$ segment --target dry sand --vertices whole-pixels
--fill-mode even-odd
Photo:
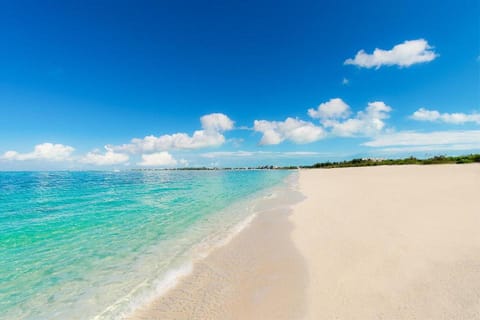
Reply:
[[[296,206],[290,218],[294,225],[293,239],[306,261],[309,272],[306,319],[390,319],[480,319],[480,164],[465,165],[405,166],[371,167],[300,171],[300,190],[307,196],[306,200]]]
[[[397,166],[308,170],[300,170],[298,188],[307,198],[293,207],[293,212],[285,206],[267,204],[271,209],[262,213],[244,230],[225,246],[219,248],[194,266],[194,272],[168,293],[134,315],[134,319],[229,319],[263,320],[298,319],[321,320],[419,319],[426,320],[457,319],[480,319],[480,165]],[[282,196],[271,201],[282,202],[286,197]]]

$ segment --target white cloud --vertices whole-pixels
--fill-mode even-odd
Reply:
[[[469,130],[465,131],[440,131],[424,133],[409,131],[397,132],[375,137],[374,139],[363,144],[363,145],[371,147],[414,146],[453,145],[466,144],[479,144],[480,140],[480,130]]]
[[[33,151],[28,153],[20,153],[16,151],[8,151],[3,154],[0,158],[6,160],[16,160],[20,161],[31,160],[37,160],[60,161],[71,160],[71,155],[75,149],[70,146],[61,144],[43,143],[35,146]]]
[[[80,159],[80,162],[88,164],[99,165],[113,165],[127,162],[129,159],[128,155],[122,153],[118,153],[114,151],[109,147],[105,146],[106,151],[102,154],[99,150],[95,150],[87,153],[84,157]]]
[[[317,126],[310,122],[288,117],[285,121],[254,120],[254,130],[263,134],[260,145],[271,145],[278,144],[287,140],[297,143],[308,143],[320,140],[326,136],[326,128],[332,136],[352,137],[353,136],[373,136],[383,131],[386,125],[384,120],[388,118],[392,108],[383,102],[379,101],[369,103],[365,110],[357,112],[353,117],[348,118],[351,113],[350,107],[340,98],[333,98],[326,102],[322,103],[315,109],[312,108],[307,111],[310,117],[319,119],[322,126]]]
[[[422,108],[420,108],[420,109],[414,112],[410,117],[412,119],[420,121],[435,121],[439,119],[441,114],[437,111],[433,110],[429,110]]]
[[[174,149],[195,149],[222,145],[225,141],[225,137],[220,133],[215,131],[213,132],[208,132],[204,130],[196,130],[192,136],[190,136],[184,133],[177,133],[170,135],[155,136],[151,135],[145,137],[141,139],[137,138],[132,139],[131,143],[120,146],[112,146],[112,149],[119,151],[124,151],[134,153],[141,153],[143,152],[148,153],[162,150],[164,151]]]
[[[394,153],[417,152],[424,152],[447,151],[452,151],[475,150],[480,150],[480,143],[469,143],[465,144],[458,144],[438,145],[416,146],[392,147],[380,149],[380,151],[388,153]]]
[[[321,155],[325,155],[326,153],[315,152],[305,151],[292,151],[290,152],[285,152],[281,153],[282,155],[289,156],[306,156]]]
[[[159,151],[165,151],[175,149],[196,149],[208,147],[220,146],[225,142],[225,138],[223,132],[233,129],[234,122],[225,115],[220,113],[215,113],[203,116],[200,118],[203,130],[196,130],[191,137],[185,133],[168,134],[160,136],[149,135],[143,138],[135,138],[131,140],[131,143],[118,146],[109,146],[115,151],[134,153],[151,153]]]
[[[234,122],[228,117],[226,115],[219,113],[213,113],[211,114],[202,116],[200,119],[203,128],[208,131],[216,131],[220,132],[230,130],[232,130],[234,126]]]
[[[354,118],[351,118],[341,121],[334,119],[323,118],[322,123],[326,128],[330,128],[333,135],[346,137],[355,136],[369,136],[376,135],[384,129],[386,125],[383,121],[389,117],[388,113],[393,109],[380,100],[375,102],[370,102],[364,111],[359,111]]]
[[[349,83],[349,79],[345,78],[343,78],[342,83],[344,85],[348,85]]]
[[[250,157],[255,155],[255,152],[248,151],[244,151],[238,150],[240,151],[226,151],[210,152],[201,154],[201,157],[208,158],[227,157]]]
[[[159,152],[150,154],[143,154],[142,157],[142,161],[138,163],[138,165],[143,166],[156,166],[160,167],[175,166],[178,162],[169,152],[163,151]],[[182,164],[186,164],[185,163],[182,159]]]
[[[244,151],[241,150],[237,151],[228,151],[210,152],[201,154],[201,157],[208,158],[236,158],[259,157],[299,157],[304,156],[309,157],[307,156],[325,155],[325,153],[316,152],[308,151],[291,151],[281,152],[259,151]]]
[[[287,140],[300,144],[309,143],[322,139],[325,135],[324,130],[320,127],[313,124],[314,123],[288,117],[285,121],[278,121],[256,120],[254,122],[254,131],[261,132],[263,135],[260,144],[263,145],[275,145]]]
[[[408,67],[414,64],[429,62],[439,56],[433,50],[426,40],[422,39],[404,41],[403,43],[396,45],[391,50],[384,50],[376,48],[372,54],[368,54],[364,50],[360,50],[353,59],[349,59],[345,60],[344,64],[349,65],[355,65],[361,67],[370,68],[374,67],[378,69],[382,66],[389,66],[396,65],[402,67]]]
[[[350,112],[350,108],[342,99],[338,98],[333,98],[326,102],[322,103],[315,109],[312,108],[308,110],[308,115],[313,118],[322,119],[328,119],[345,118],[349,116]]]
[[[421,121],[428,121],[432,122],[436,121],[441,122],[452,124],[462,124],[470,122],[480,124],[480,114],[474,113],[470,114],[462,113],[441,113],[436,110],[429,110],[424,108],[420,108],[412,114],[410,118],[414,120]]]

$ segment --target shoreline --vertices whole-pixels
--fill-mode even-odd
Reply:
[[[299,195],[295,202],[280,195],[265,202],[250,223],[223,245],[213,249],[210,254],[195,263],[192,272],[181,278],[176,286],[147,305],[137,310],[129,319],[306,319],[310,320],[333,319],[477,319],[480,315],[480,235],[476,230],[480,222],[480,214],[476,214],[480,206],[475,190],[480,190],[480,166],[476,164],[465,165],[395,166],[299,170],[296,188],[284,189]]]
[[[248,218],[243,227],[210,251],[207,255],[194,262],[191,272],[177,279],[177,283],[164,293],[146,305],[137,310],[127,319],[266,319],[273,315],[278,319],[298,319],[303,312],[303,294],[306,283],[307,275],[303,260],[296,249],[290,236],[293,226],[289,220],[292,205],[300,200],[302,196],[293,190],[291,179],[299,179],[290,175],[281,187],[275,197],[266,197],[258,203],[257,211]],[[275,250],[280,244],[283,250]],[[283,307],[277,307],[280,300]]]
[[[185,280],[192,275],[196,266],[206,259],[214,252],[227,245],[248,227],[261,211],[265,211],[268,208],[284,206],[284,202],[296,202],[296,194],[291,192],[292,187],[297,179],[298,173],[290,172],[277,182],[265,188],[261,189],[230,202],[224,208],[217,210],[215,214],[193,225],[194,229],[207,229],[211,232],[205,235],[187,249],[170,259],[170,267],[161,273],[146,279],[135,287],[125,295],[121,297],[95,315],[92,319],[130,319],[156,301],[167,295]],[[282,201],[275,200],[279,194],[287,195]],[[148,265],[164,262],[160,259],[159,262],[151,261]],[[141,267],[141,262],[137,265]]]

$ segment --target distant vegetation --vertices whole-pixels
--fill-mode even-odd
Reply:
[[[167,169],[154,169],[150,168],[134,169],[132,170],[139,171],[164,170],[285,170],[303,168],[301,169],[324,168],[360,167],[367,166],[396,165],[417,165],[440,164],[452,164],[475,163],[480,163],[480,154],[469,154],[471,155],[455,156],[446,156],[442,155],[436,156],[430,158],[422,159],[411,157],[400,159],[363,158],[359,158],[338,162],[324,162],[311,165],[297,166],[289,166],[279,167],[270,165],[266,165],[255,167],[227,168],[205,167],[190,167]]]
[[[469,154],[471,155],[457,156],[436,156],[425,159],[419,159],[414,157],[410,157],[401,159],[387,159],[365,158],[360,158],[338,162],[327,162],[319,163],[309,166],[301,166],[301,168],[328,168],[351,167],[369,166],[390,165],[409,165],[413,164],[417,165],[440,164],[452,164],[473,163],[475,162],[480,163],[480,154]]]

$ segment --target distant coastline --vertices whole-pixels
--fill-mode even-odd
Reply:
[[[169,170],[251,170],[281,170],[304,169],[333,168],[356,167],[373,166],[396,165],[419,165],[442,164],[455,164],[476,163],[480,163],[480,154],[468,154],[470,155],[453,156],[439,155],[423,159],[411,156],[411,157],[396,159],[374,158],[356,158],[349,160],[334,162],[329,161],[316,163],[312,165],[288,166],[280,166],[266,165],[254,167],[195,167],[173,168],[141,168],[131,169],[134,171],[146,171]]]

